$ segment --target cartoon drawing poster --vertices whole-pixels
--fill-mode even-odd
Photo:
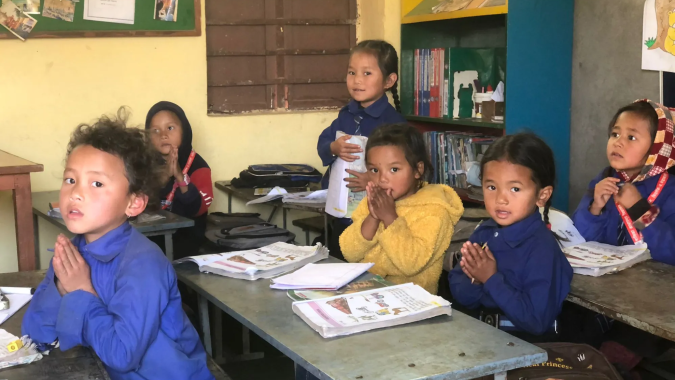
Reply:
[[[675,72],[675,0],[646,0],[644,5],[643,26],[642,61],[642,69],[647,70]]]

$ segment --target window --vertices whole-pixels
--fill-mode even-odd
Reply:
[[[213,115],[282,110],[304,110],[341,107],[350,99],[345,83],[349,49],[356,43],[356,0],[206,0],[207,77],[208,83],[208,112]]]

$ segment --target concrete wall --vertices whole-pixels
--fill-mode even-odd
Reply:
[[[639,98],[647,98],[659,101],[659,72],[641,70],[642,21],[644,0],[579,0],[575,2],[572,89],[570,171],[570,212],[574,210],[587,188],[589,181],[608,165],[606,155],[607,127],[615,111],[622,106]]]

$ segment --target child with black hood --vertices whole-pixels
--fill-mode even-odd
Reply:
[[[173,235],[174,259],[179,259],[196,253],[205,239],[206,219],[208,209],[213,200],[213,189],[210,168],[204,159],[192,149],[192,131],[191,126],[182,108],[172,102],[162,101],[153,106],[148,113],[146,118],[145,129],[150,131],[152,143],[165,159],[165,169],[163,177],[163,186],[159,194],[162,208],[179,215],[193,219],[195,223],[194,227],[180,229]]]

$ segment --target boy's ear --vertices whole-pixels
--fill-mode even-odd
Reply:
[[[553,190],[553,186],[548,186],[543,188],[539,191],[538,198],[536,203],[538,207],[544,207],[552,195]]]
[[[385,88],[388,90],[392,88],[397,81],[398,80],[398,76],[397,73],[391,73],[385,80]]]
[[[134,217],[140,215],[145,209],[148,203],[149,197],[146,195],[142,195],[132,194],[128,205],[126,211],[126,215],[129,217]]]
[[[417,163],[416,171],[415,175],[415,179],[420,179],[423,177],[425,169],[424,165],[425,164],[421,161]]]

